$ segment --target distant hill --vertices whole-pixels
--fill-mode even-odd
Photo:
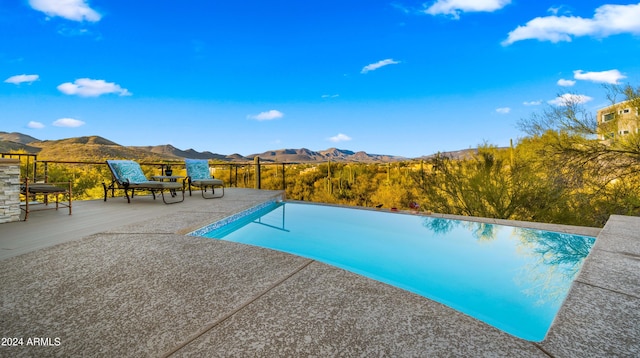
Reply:
[[[274,150],[256,154],[250,155],[249,158],[257,156],[263,161],[294,162],[332,161],[341,162],[386,162],[406,160],[408,158],[388,155],[368,154],[364,152],[356,152],[334,148],[330,148],[322,151],[314,151],[304,148],[299,149],[286,149]]]
[[[162,156],[155,153],[139,150],[135,148],[123,146],[99,136],[89,136],[85,137],[70,138],[58,140],[49,140],[33,143],[32,145],[41,149],[38,155],[38,160],[57,160],[80,161],[103,161],[106,159],[136,159],[142,161],[162,160],[167,159]]]
[[[120,145],[116,143],[99,136],[84,136],[82,137],[77,137],[58,140],[50,141],[40,141],[40,143],[51,143],[67,145],[77,144],[88,145],[95,145],[116,146]]]
[[[39,140],[33,137],[19,133],[15,132],[9,133],[0,131],[0,141],[7,141],[22,144],[28,144],[30,143],[39,141]]]
[[[383,163],[411,159],[398,156],[375,154],[370,154],[362,151],[356,152],[344,149],[332,148],[320,151],[313,151],[306,148],[294,149],[280,149],[244,156],[236,153],[228,155],[214,153],[207,151],[199,152],[192,149],[182,150],[168,144],[152,146],[124,146],[99,136],[90,136],[76,137],[57,140],[40,140],[30,136],[19,133],[0,132],[0,152],[8,152],[22,150],[28,153],[37,154],[39,160],[84,161],[103,161],[107,159],[133,159],[139,161],[177,161],[185,158],[206,159],[228,162],[245,162],[252,161],[257,155],[262,161],[271,162],[324,162],[328,161],[343,162]],[[462,158],[476,152],[476,148],[438,154],[455,158]],[[434,155],[412,159],[431,159]]]
[[[19,133],[15,132],[9,133],[0,131],[0,152],[9,152],[21,150],[33,154],[37,154],[41,149],[27,144],[30,143],[38,142],[39,140],[33,137]]]
[[[141,150],[155,153],[164,157],[178,159],[188,158],[199,159],[209,159],[225,161],[233,161],[237,159],[232,159],[225,155],[212,153],[208,151],[202,152],[198,152],[192,149],[185,150],[181,150],[171,145],[167,144],[168,145],[146,146],[138,146],[130,147]],[[250,159],[240,156],[241,161],[245,161]]]

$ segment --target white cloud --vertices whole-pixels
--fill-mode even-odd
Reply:
[[[564,6],[565,5],[562,5],[558,6],[553,6],[551,7],[546,11],[556,16],[560,14],[565,14],[569,15],[571,12],[568,7]]]
[[[85,124],[83,121],[71,118],[62,118],[53,122],[53,125],[59,127],[71,127],[69,128],[79,127]]]
[[[511,0],[437,0],[430,6],[424,10],[424,13],[432,15],[448,15],[455,19],[459,19],[460,13],[465,12],[492,12],[500,9],[511,3]]]
[[[31,75],[21,74],[23,75],[18,75],[12,76],[8,78],[3,82],[8,83],[12,83],[17,85],[18,84],[28,82],[26,83],[31,83],[39,79],[39,75],[33,74],[35,75]]]
[[[564,94],[554,99],[547,102],[552,105],[561,106],[566,106],[569,104],[583,104],[593,100],[593,98],[585,95],[571,94]]]
[[[335,98],[339,97],[339,94],[335,94],[331,95],[327,94],[325,94],[320,97],[325,98]]]
[[[85,21],[96,22],[101,19],[101,15],[93,9],[91,9],[85,0],[29,0],[30,6],[35,10],[40,11],[51,17],[59,16],[69,20],[78,21]]]
[[[130,96],[131,94],[127,89],[123,89],[118,85],[114,83],[109,83],[103,80],[97,80],[86,78],[80,78],[71,83],[70,82],[64,83],[58,86],[57,89],[68,95],[78,95],[84,97],[96,97],[103,94],[116,93],[122,96]]]
[[[542,101],[540,100],[536,100],[538,101],[527,101],[523,102],[523,105],[528,106],[536,106],[542,104]]]
[[[500,107],[502,108],[497,108],[496,111],[497,112],[501,114],[508,114],[511,110],[511,108],[507,107]]]
[[[352,138],[344,134],[340,133],[335,136],[328,138],[329,141],[334,142],[350,141]]]
[[[248,115],[247,118],[252,119],[254,119],[260,121],[267,120],[271,120],[281,118],[285,115],[283,113],[277,110],[269,110],[269,111],[258,113],[260,114],[254,115]]]
[[[617,70],[612,70],[597,72],[585,72],[581,70],[575,70],[574,73],[574,79],[593,81],[591,82],[596,82],[612,84],[617,84],[620,79],[627,78],[623,75]]]
[[[45,127],[45,125],[39,122],[34,121],[30,121],[27,125],[28,128],[36,129],[40,129]]]
[[[556,14],[557,16],[561,8],[559,7],[550,7],[547,11],[551,13],[555,16]]]
[[[565,87],[570,87],[574,85],[575,85],[576,81],[573,80],[561,79],[557,81],[557,85]]]
[[[593,18],[585,18],[574,16],[556,16],[538,17],[531,20],[524,26],[519,26],[508,34],[508,38],[501,43],[506,46],[518,41],[530,39],[536,39],[540,41],[550,41],[554,43],[562,41],[570,42],[572,37],[585,36],[605,37],[623,33],[640,34],[640,3],[625,5],[602,5],[596,9]]]
[[[395,64],[399,64],[401,62],[391,59],[385,59],[372,64],[370,64],[364,67],[361,71],[362,75],[370,71],[373,71],[382,67],[389,65]]]

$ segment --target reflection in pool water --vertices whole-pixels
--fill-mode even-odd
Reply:
[[[595,241],[592,237],[524,228],[512,227],[512,235],[519,253],[531,257],[522,268],[516,280],[520,286],[530,288],[523,288],[522,293],[537,298],[537,304],[542,304],[548,301],[553,302],[561,302],[567,294],[567,288],[576,276]],[[437,218],[424,218],[423,225],[435,234],[445,236],[456,227],[462,227],[468,230],[475,239],[488,242],[497,239],[497,233],[505,226],[476,222],[460,221]]]
[[[440,302],[521,338],[536,341],[543,339],[595,239],[591,237],[489,224],[349,208],[295,203],[279,203],[209,232],[206,228],[198,231],[197,235],[254,245],[287,252],[321,261],[407,290]]]

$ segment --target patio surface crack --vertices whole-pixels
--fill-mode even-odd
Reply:
[[[576,280],[575,282],[580,283],[584,285],[603,290],[613,293],[629,297],[636,299],[640,299],[640,297],[637,296],[631,293],[629,293],[614,289],[605,287],[603,286],[588,282],[580,280]]]
[[[206,325],[200,330],[162,356],[163,357],[169,357],[191,343],[217,326],[233,316],[237,313],[261,298],[272,290],[280,285],[304,269],[316,260],[309,260],[284,277],[272,284],[263,291],[259,293],[255,296],[215,321]]]

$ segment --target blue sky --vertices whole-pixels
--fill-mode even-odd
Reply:
[[[98,134],[125,146],[171,144],[181,149],[248,155],[273,149],[305,147],[314,150],[336,148],[412,157],[473,147],[483,143],[504,146],[526,135],[517,129],[517,121],[543,109],[565,92],[579,97],[592,112],[608,104],[603,84],[640,84],[640,2],[575,0],[555,1],[494,0],[382,1],[189,0],[181,1],[135,0],[6,0],[0,4],[0,131],[24,133],[45,140]]]

